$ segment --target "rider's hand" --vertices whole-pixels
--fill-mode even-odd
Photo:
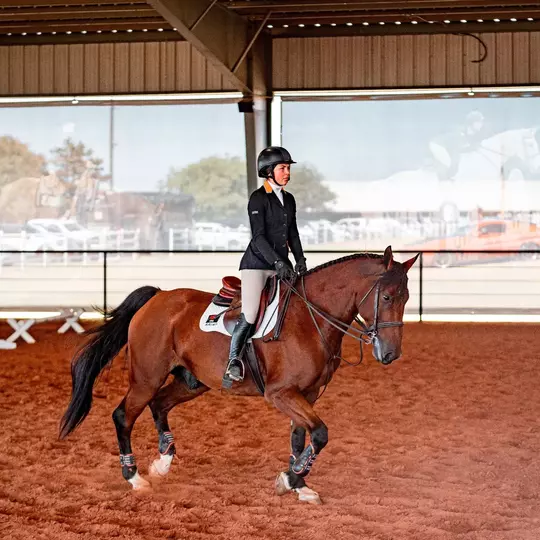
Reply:
[[[297,262],[295,266],[295,272],[301,275],[305,274],[307,271],[306,259],[305,257],[301,257]]]
[[[291,280],[295,277],[295,273],[292,268],[283,261],[278,259],[274,265],[277,274],[280,279],[285,280]]]

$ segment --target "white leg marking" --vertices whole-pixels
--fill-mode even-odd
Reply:
[[[151,489],[151,487],[150,483],[140,476],[138,472],[135,473],[135,474],[128,482],[132,484],[134,490],[138,490]]]
[[[159,460],[154,460],[150,467],[149,472],[150,475],[155,477],[164,476],[169,472],[172,461],[174,456],[172,455],[165,455],[161,454]]]
[[[292,490],[290,485],[288,475],[284,472],[278,473],[275,483],[275,490],[277,495],[283,495]]]
[[[311,504],[316,504],[320,505],[322,502],[317,492],[307,487],[301,487],[294,490],[298,493],[298,497],[300,501],[307,502]]]

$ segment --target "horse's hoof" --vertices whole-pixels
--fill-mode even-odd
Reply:
[[[150,466],[149,471],[149,475],[153,477],[161,477],[165,476],[169,472],[172,461],[174,456],[166,454],[167,455],[160,455],[160,460],[154,460]]]
[[[291,489],[288,478],[287,474],[284,472],[282,472],[277,475],[275,482],[275,491],[278,496],[281,496],[291,491]]]
[[[317,492],[307,487],[297,488],[296,491],[298,494],[299,501],[306,502],[310,504],[321,505],[322,501],[319,496]]]
[[[133,490],[138,491],[151,491],[152,489],[151,484],[136,472],[134,476],[127,481],[133,486]]]

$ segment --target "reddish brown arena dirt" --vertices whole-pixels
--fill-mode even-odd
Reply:
[[[521,325],[406,324],[402,359],[384,368],[368,354],[360,367],[342,367],[315,408],[329,427],[330,442],[317,461],[307,482],[325,501],[321,507],[298,502],[295,495],[275,496],[273,488],[276,474],[287,467],[289,421],[262,399],[228,397],[215,391],[177,408],[169,415],[179,454],[167,478],[153,482],[153,492],[138,495],[122,477],[111,414],[128,387],[122,357],[115,361],[107,385],[102,381],[98,387],[106,396],[94,399],[93,411],[79,429],[64,442],[57,439],[58,422],[70,397],[70,353],[79,337],[57,335],[52,327],[36,326],[31,330],[39,343],[0,353],[0,539],[94,540],[99,539],[290,539],[509,540],[540,539],[539,384],[537,327]],[[141,473],[146,477],[150,462],[157,457],[157,436],[148,409],[135,426],[133,442]],[[358,357],[358,345],[346,337],[343,354],[351,361]],[[0,335],[8,334],[6,327],[0,327]]]

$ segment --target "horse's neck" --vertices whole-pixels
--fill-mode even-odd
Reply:
[[[506,154],[512,155],[518,153],[523,144],[523,140],[526,135],[526,131],[521,129],[516,130],[508,130],[488,138],[483,141],[483,146],[491,150],[497,150]]]
[[[361,297],[367,292],[382,269],[381,259],[369,259],[363,260],[350,260],[320,270],[306,277],[304,281],[307,299],[319,308],[336,318],[347,324],[351,324],[357,312],[355,298]],[[302,292],[302,286],[299,282],[296,287]]]

